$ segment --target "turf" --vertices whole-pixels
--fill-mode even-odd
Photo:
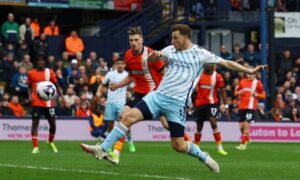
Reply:
[[[207,151],[219,162],[221,170],[220,174],[215,174],[209,171],[207,167],[202,164],[196,159],[183,154],[179,154],[172,150],[169,143],[149,142],[136,142],[137,152],[131,154],[125,144],[120,164],[116,166],[104,161],[99,161],[82,151],[79,146],[79,142],[55,142],[60,152],[56,154],[51,152],[49,147],[44,142],[40,142],[40,149],[41,153],[36,155],[31,154],[31,142],[17,141],[0,141],[0,179],[10,180],[15,179],[69,179],[73,180],[92,179],[131,179],[231,179],[265,179],[300,179],[300,151],[299,144],[295,143],[252,143],[246,151],[240,151],[233,149],[237,143],[225,143],[224,146],[230,155],[223,156],[216,153],[215,147],[214,143],[203,143],[202,148]],[[94,144],[96,142],[86,142]]]

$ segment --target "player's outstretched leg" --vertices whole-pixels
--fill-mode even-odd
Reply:
[[[218,153],[222,155],[227,155],[228,153],[223,149],[222,142],[221,133],[219,129],[217,128],[215,129],[213,129],[213,134],[217,147]]]
[[[116,164],[118,163],[108,152],[110,148],[114,145],[114,143],[120,139],[125,136],[128,131],[128,128],[124,125],[121,123],[118,124],[110,133],[102,144],[93,145],[81,144],[82,149],[88,153],[92,154],[96,159],[100,160],[104,159],[109,161],[114,164]]]

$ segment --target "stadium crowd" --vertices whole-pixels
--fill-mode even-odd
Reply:
[[[102,105],[105,105],[106,95],[96,94],[97,89],[107,73],[115,67],[108,67],[107,61],[95,52],[88,52],[89,56],[84,59],[82,53],[84,50],[84,43],[75,30],[70,33],[70,36],[65,39],[65,51],[57,58],[48,53],[48,49],[47,36],[52,36],[59,35],[59,27],[54,20],[50,20],[48,26],[41,28],[36,17],[32,22],[30,18],[26,18],[23,24],[19,25],[14,19],[14,15],[11,12],[8,16],[7,21],[2,23],[1,29],[0,54],[0,115],[23,116],[30,114],[30,103],[28,99],[28,95],[27,72],[31,70],[34,66],[34,57],[38,54],[44,54],[47,58],[47,66],[55,71],[59,84],[63,90],[66,103],[62,103],[61,98],[57,97],[57,101],[55,109],[58,116],[88,117],[91,112],[91,104],[96,96]],[[284,120],[293,121],[299,121],[300,119],[300,57],[293,54],[290,50],[286,49],[278,55],[276,66],[277,77],[276,75],[277,92],[275,106],[266,112],[264,103],[260,103],[257,113],[258,115],[258,120],[280,121]],[[226,59],[248,64],[254,66],[260,63],[260,45],[250,43],[243,47],[239,44],[235,44],[232,53],[226,49],[226,46],[222,45],[219,52],[215,53]],[[235,73],[221,69],[217,69],[223,76],[226,88],[230,110],[230,116],[225,115],[225,107],[221,106],[220,108],[222,115],[220,120],[237,120],[238,100],[234,95],[235,89],[239,82],[245,75],[241,73]],[[121,53],[116,52],[112,54],[111,62],[113,63],[119,58]],[[188,117],[193,117],[193,106],[187,110]],[[127,94],[130,99],[132,90],[130,87]],[[257,74],[257,78],[261,80],[261,74]]]

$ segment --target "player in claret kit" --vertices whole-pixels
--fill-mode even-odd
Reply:
[[[54,143],[53,142],[56,130],[56,116],[54,108],[55,99],[47,101],[43,100],[38,97],[36,88],[39,82],[47,81],[51,81],[55,85],[59,95],[60,95],[64,102],[65,102],[63,94],[60,87],[59,87],[55,73],[52,69],[46,68],[46,60],[44,55],[37,55],[35,59],[36,67],[32,70],[28,72],[28,79],[29,89],[28,87],[29,98],[31,101],[32,113],[31,111],[32,119],[32,127],[31,131],[33,148],[32,153],[36,154],[40,152],[38,146],[38,130],[39,122],[41,115],[45,116],[50,126],[49,131],[48,141],[47,142],[53,152],[57,153],[58,151]]]
[[[205,120],[209,120],[213,131],[213,135],[215,139],[217,146],[218,153],[222,155],[226,155],[228,154],[223,148],[222,144],[221,133],[217,125],[218,118],[219,114],[219,102],[218,93],[219,91],[221,96],[224,104],[228,107],[227,102],[227,98],[226,93],[224,87],[224,81],[222,75],[216,72],[215,68],[217,67],[213,64],[206,64],[204,67],[204,71],[201,76],[197,86],[197,93],[195,103],[196,110],[195,113],[197,120],[197,131],[195,134],[195,144],[200,145],[202,134],[203,125]]]
[[[251,122],[254,122],[255,118],[255,112],[257,108],[258,101],[261,100],[265,99],[266,96],[263,85],[261,81],[257,79],[255,74],[246,74],[246,78],[240,81],[240,82],[235,92],[235,95],[239,97],[239,110],[238,114],[239,120],[240,130],[242,134],[241,138],[241,142],[240,145],[236,146],[236,149],[241,150],[246,150],[247,146],[247,142],[249,141],[250,125]]]
[[[166,118],[168,122],[170,132],[172,148],[181,153],[185,153],[199,160],[207,166],[212,171],[217,173],[220,171],[218,163],[207,153],[202,151],[198,146],[189,141],[184,141],[185,119],[186,115],[185,111],[188,105],[191,101],[191,95],[203,71],[203,65],[210,63],[219,64],[224,67],[228,68],[232,70],[250,73],[256,73],[266,66],[259,66],[255,68],[247,68],[233,61],[225,60],[191,42],[192,32],[189,26],[182,24],[177,24],[172,27],[172,45],[168,46],[161,51],[154,51],[149,54],[149,61],[156,61],[163,58],[168,64],[167,69],[159,86],[156,90],[150,92],[127,113],[122,118],[120,123],[112,130],[103,143],[94,145],[81,144],[81,147],[87,152],[91,154],[96,158],[100,160],[104,159],[110,161],[108,151],[113,145],[117,141],[125,135],[126,135],[132,125],[142,120],[156,118],[163,114]]]

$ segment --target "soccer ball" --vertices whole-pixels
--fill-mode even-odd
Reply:
[[[55,98],[56,94],[56,88],[54,84],[52,82],[48,81],[45,81],[38,83],[37,88],[36,87],[38,97],[43,100],[47,101],[52,99]]]

